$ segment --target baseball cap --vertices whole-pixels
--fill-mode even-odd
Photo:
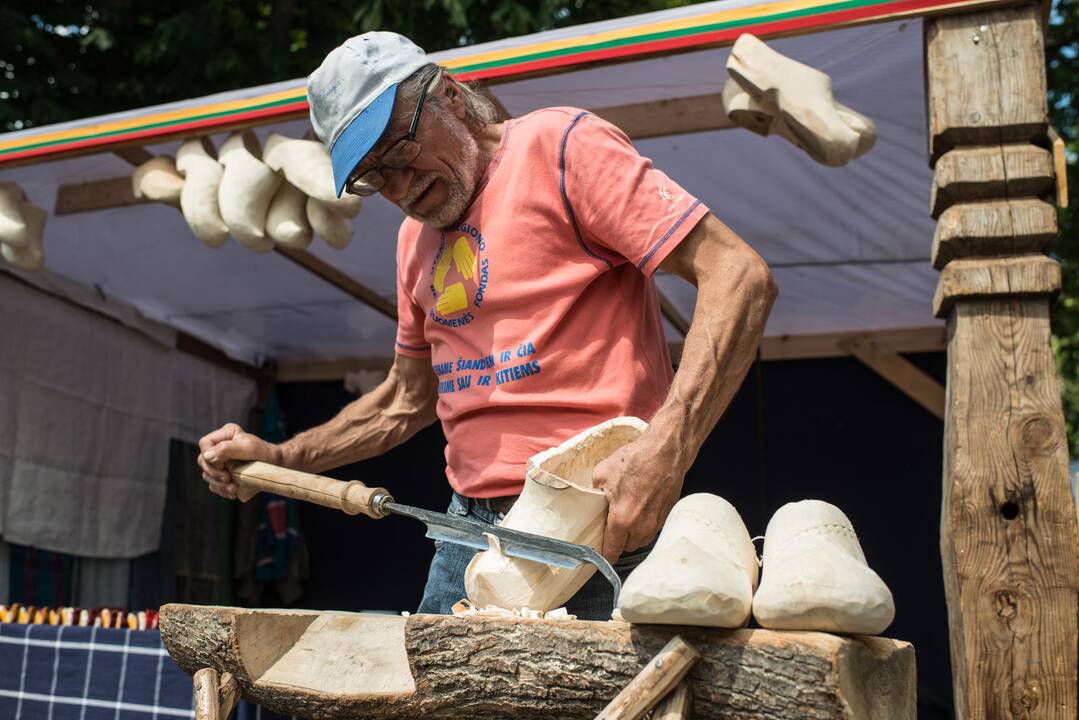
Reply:
[[[352,37],[329,53],[320,66],[308,77],[307,90],[311,121],[317,136],[328,147],[331,158],[336,192],[339,198],[350,173],[376,143],[386,129],[394,104],[399,83],[430,62],[423,50],[398,33],[376,31]]]

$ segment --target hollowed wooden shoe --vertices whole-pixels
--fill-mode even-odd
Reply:
[[[869,567],[849,519],[834,505],[814,500],[786,504],[776,512],[767,527],[763,557],[763,579],[753,599],[753,615],[763,628],[780,630],[817,630],[836,633],[879,634],[893,621],[895,609],[891,593],[879,576]]]
[[[648,425],[635,417],[621,417],[604,422],[577,435],[558,446],[533,456],[528,460],[524,489],[502,522],[503,527],[590,546],[601,550],[607,514],[607,497],[592,485],[592,474],[595,466],[625,445],[637,439]],[[493,605],[510,609],[522,607],[545,611],[561,606],[579,590],[595,571],[594,565],[586,564],[574,569],[556,568],[537,562],[507,557],[494,548],[476,554],[465,571],[465,586],[469,601],[479,607]]]

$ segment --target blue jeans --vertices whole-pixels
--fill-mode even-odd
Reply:
[[[472,548],[454,543],[435,541],[436,549],[418,613],[451,614],[453,605],[466,596],[464,585],[464,572],[476,551]],[[613,590],[609,582],[598,571],[586,583],[566,604],[569,613],[586,620],[610,620],[613,607]],[[446,512],[490,524],[500,524],[505,514],[482,507],[470,499],[455,493]],[[622,555],[613,568],[624,582],[629,573],[641,563],[653,547],[649,545],[634,552]]]

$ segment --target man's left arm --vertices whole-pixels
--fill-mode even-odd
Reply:
[[[740,237],[713,215],[707,214],[659,266],[697,286],[696,306],[679,365],[666,399],[654,415],[646,432],[636,441],[619,450],[596,467],[593,483],[607,494],[609,509],[602,553],[612,562],[624,551],[632,551],[647,544],[657,534],[681,492],[684,476],[696,457],[698,451],[739,388],[757,352],[769,313],[778,289],[765,262]]]

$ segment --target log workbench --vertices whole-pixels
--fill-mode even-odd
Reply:
[[[844,637],[814,632],[787,632],[631,625],[620,622],[530,620],[480,616],[462,617],[428,615],[397,616],[294,610],[256,610],[226,607],[167,605],[161,609],[160,631],[171,656],[189,674],[206,667],[233,674],[244,697],[273,710],[312,718],[505,718],[538,719],[595,717],[675,634],[680,635],[701,653],[686,680],[693,697],[692,718],[723,718],[911,720],[915,717],[915,657],[911,644],[886,638]]]

